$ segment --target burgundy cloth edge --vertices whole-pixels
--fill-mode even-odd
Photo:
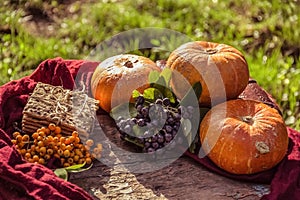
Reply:
[[[65,60],[59,57],[52,59],[48,59],[39,64],[36,70],[30,75],[22,78],[18,80],[12,81],[0,86],[0,97],[5,97],[0,99],[0,156],[2,153],[4,157],[7,154],[13,152],[12,157],[8,157],[8,162],[2,161],[0,171],[0,184],[8,183],[7,181],[15,183],[19,189],[24,189],[29,197],[37,199],[45,199],[48,193],[47,199],[93,199],[85,190],[74,184],[63,180],[57,177],[51,170],[44,166],[32,164],[27,162],[17,153],[16,148],[12,144],[10,140],[12,136],[12,122],[20,119],[18,115],[14,116],[14,113],[21,113],[20,110],[11,110],[12,117],[3,115],[11,101],[15,101],[19,108],[25,106],[29,95],[33,90],[38,81],[54,85],[62,85],[64,88],[71,89],[75,86],[74,80],[80,67],[85,65],[85,63],[89,63],[89,61],[81,60]],[[73,66],[73,69],[66,66],[67,62],[72,65],[76,61],[78,66]],[[23,90],[21,91],[15,92],[14,90],[17,84]],[[29,191],[28,188],[32,188],[33,185],[37,187],[36,190]],[[26,181],[22,181],[22,177],[29,181],[30,184],[26,185]],[[42,177],[38,178],[36,173],[43,173]],[[15,196],[14,199],[24,199],[24,197],[19,197]],[[4,194],[9,196],[9,191],[5,191]],[[94,69],[98,63],[93,62]],[[46,73],[41,77],[41,71]],[[7,95],[9,93],[14,95],[14,97]],[[18,94],[21,98],[15,98]],[[52,75],[59,74],[59,77]],[[3,193],[1,186],[0,193]],[[29,169],[30,175],[27,174]],[[34,170],[39,170],[35,172]]]

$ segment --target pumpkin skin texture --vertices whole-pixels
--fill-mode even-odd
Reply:
[[[228,172],[235,174],[251,174],[263,171],[272,168],[282,160],[287,152],[288,144],[288,136],[286,127],[282,118],[277,110],[257,101],[237,99],[228,101],[220,104],[212,108],[204,117],[200,125],[200,139],[203,150],[216,165]]]
[[[172,69],[174,73],[170,82],[176,96],[180,99],[182,98],[190,86],[191,86],[196,82],[200,81],[202,88],[202,93],[199,99],[200,106],[213,106],[230,99],[235,99],[244,90],[248,83],[249,77],[249,72],[248,65],[242,53],[233,47],[225,44],[221,44],[203,41],[196,41],[184,44],[172,52],[168,58],[166,66]],[[183,84],[178,74],[182,74],[189,84]]]
[[[99,106],[107,112],[110,112],[112,108],[120,104],[132,101],[131,97],[132,91],[136,89],[140,92],[142,92],[149,87],[148,78],[149,73],[154,70],[161,71],[161,70],[153,61],[148,58],[142,56],[127,54],[121,54],[108,58],[99,64],[95,70],[92,77],[91,82],[91,88],[92,94],[95,99],[99,100]]]

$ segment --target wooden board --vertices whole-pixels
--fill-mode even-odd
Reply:
[[[263,194],[269,193],[269,185],[263,185],[259,184],[242,182],[226,178],[213,173],[204,168],[200,164],[188,157],[182,156],[172,163],[161,169],[150,172],[142,173],[134,173],[130,172],[121,164],[116,164],[107,166],[99,161],[95,161],[93,167],[87,171],[75,174],[71,174],[69,181],[81,187],[97,199],[156,199],[166,199],[175,200],[180,199],[197,200],[201,199],[228,200],[234,199],[253,200],[260,199]],[[117,130],[112,119],[105,112],[98,112],[98,121],[109,140],[126,149],[132,149],[132,147],[119,139]],[[104,155],[105,158],[112,155]]]

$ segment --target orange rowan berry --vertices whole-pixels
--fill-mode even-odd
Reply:
[[[28,152],[26,153],[25,153],[24,157],[27,159],[31,158],[31,154]]]
[[[46,147],[42,146],[44,147],[40,147],[40,151],[39,152],[41,156],[44,156],[45,155],[47,151]]]
[[[70,155],[70,151],[69,150],[65,150],[63,153],[63,154],[65,157],[69,157]]]
[[[20,149],[20,153],[21,155],[25,155],[27,152],[27,150],[25,149]]]
[[[92,139],[88,139],[86,142],[86,146],[89,146],[90,147],[94,145],[94,141]]]
[[[44,137],[39,135],[37,138],[37,141],[43,141],[44,139]]]
[[[17,135],[15,139],[16,139],[17,142],[21,142],[22,140],[22,136],[21,135]]]
[[[53,153],[53,149],[47,149],[47,154],[52,155]]]
[[[36,132],[32,134],[32,138],[35,139],[37,139],[39,135],[37,132]]]
[[[37,147],[43,147],[44,146],[44,142],[42,141],[38,141],[37,145],[39,146]]]
[[[70,157],[74,157],[75,156],[75,152],[74,151],[70,151]]]
[[[45,164],[45,160],[42,158],[41,157],[38,161],[38,163],[44,165]]]
[[[66,145],[65,149],[66,149],[70,151],[73,149],[72,145]]]
[[[75,137],[74,142],[74,144],[76,144],[80,143],[80,138],[79,137]]]
[[[46,134],[46,135],[50,135],[51,132],[49,128],[45,128],[44,131]]]
[[[94,148],[93,151],[95,154],[100,154],[101,153],[101,149],[97,148]]]
[[[49,130],[51,131],[55,131],[56,125],[54,123],[50,123],[48,126]]]
[[[73,137],[78,137],[78,135],[79,135],[77,131],[73,131],[72,134]]]
[[[73,158],[74,161],[77,162],[78,162],[80,157],[77,155],[76,154]]]
[[[17,148],[22,149],[24,145],[23,141],[22,141],[17,144]]]
[[[49,160],[51,157],[52,156],[48,154],[47,153],[44,157],[45,160]]]
[[[66,137],[62,136],[61,138],[60,136],[60,141],[61,143],[65,143]]]
[[[61,127],[57,126],[56,126],[54,130],[55,135],[56,134],[60,134],[61,132]]]
[[[64,143],[67,145],[71,144],[71,140],[68,138],[67,137]]]
[[[39,158],[39,156],[38,155],[34,155],[32,158],[34,162],[38,162]]]
[[[84,147],[86,151],[90,151],[90,146],[85,145]]]
[[[57,152],[60,156],[63,156],[64,155],[64,151],[62,149],[58,149]]]
[[[21,135],[20,132],[16,131],[13,133],[13,138],[15,138],[19,135]]]
[[[54,138],[53,136],[53,141],[54,143],[58,143],[59,141],[59,139],[56,135]]]
[[[11,141],[15,146],[17,144],[17,140],[13,139]]]
[[[99,143],[97,144],[97,148],[101,150],[102,151],[103,146],[101,145],[103,144]]]
[[[58,158],[59,160],[60,156],[58,153],[56,153],[52,155],[54,156],[52,157]]]
[[[29,135],[26,134],[22,136],[22,141],[27,142],[31,139],[30,138]]]
[[[66,162],[63,164],[63,167],[70,167],[70,164]]]
[[[83,164],[85,161],[84,157],[83,159],[82,157],[80,160],[79,158],[78,164]]]
[[[74,161],[73,158],[69,157],[67,160],[67,162],[71,165],[72,165]]]
[[[39,136],[41,136],[43,139],[46,135],[44,131],[40,131],[38,132]]]
[[[92,159],[89,157],[85,159],[85,161],[87,164],[91,164],[92,163]]]

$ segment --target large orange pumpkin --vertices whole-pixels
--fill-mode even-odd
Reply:
[[[140,92],[149,87],[148,78],[149,73],[154,70],[159,71],[161,70],[153,61],[148,58],[142,56],[127,54],[121,54],[108,58],[99,64],[93,74],[91,81],[91,87],[92,93],[95,99],[99,100],[99,104],[101,108],[108,112],[110,112],[112,108],[120,104],[125,103],[130,101],[132,92],[136,89]]]
[[[288,136],[286,127],[282,118],[278,111],[258,101],[237,99],[222,103],[212,108],[204,117],[200,125],[200,138],[203,150],[213,162],[221,168],[231,173],[238,174],[250,174],[263,171],[272,168],[281,161],[287,152],[288,142]]]
[[[233,47],[228,45],[202,41],[197,41],[184,44],[171,53],[165,65],[173,70],[173,76],[171,80],[171,86],[178,97],[182,98],[186,92],[188,87],[199,81],[202,85],[202,93],[199,101],[201,106],[212,106],[230,99],[235,99],[244,90],[247,85],[249,77],[249,72],[247,63],[242,53]],[[183,81],[182,75],[186,80],[188,81]]]

